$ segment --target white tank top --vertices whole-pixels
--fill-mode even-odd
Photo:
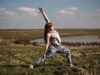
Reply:
[[[54,30],[50,32],[51,37],[50,38],[50,43],[59,44],[57,45],[61,44],[61,39],[58,32],[55,30]]]

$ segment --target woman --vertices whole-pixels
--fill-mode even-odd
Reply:
[[[56,52],[59,53],[65,53],[67,56],[68,62],[71,68],[73,65],[71,59],[71,57],[70,50],[65,48],[65,47],[61,45],[61,40],[59,35],[57,31],[55,30],[54,29],[53,24],[51,23],[47,23],[45,26],[44,34],[45,46],[45,51],[43,56],[44,57],[39,59],[29,66],[32,70],[37,64],[38,64],[45,61],[49,58],[53,56]]]

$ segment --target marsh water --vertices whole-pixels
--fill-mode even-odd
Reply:
[[[100,42],[100,37],[97,35],[86,35],[82,36],[73,36],[61,37],[61,40],[65,42]],[[43,38],[34,40],[32,40],[40,43],[44,43],[44,39]]]

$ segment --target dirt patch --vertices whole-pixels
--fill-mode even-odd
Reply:
[[[80,56],[82,54],[78,52],[72,52],[72,54],[71,52],[72,56]]]

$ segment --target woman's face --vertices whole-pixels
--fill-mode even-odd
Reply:
[[[51,26],[51,31],[54,30],[54,26]]]
[[[54,30],[54,26],[51,26],[48,30],[48,32],[50,32]]]

